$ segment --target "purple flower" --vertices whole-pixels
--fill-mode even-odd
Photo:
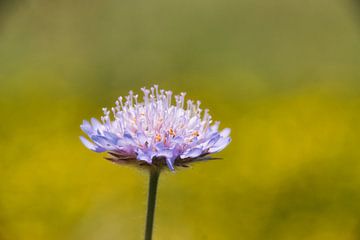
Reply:
[[[159,90],[157,84],[149,90],[145,88],[140,89],[144,92],[143,102],[138,102],[138,96],[131,91],[124,100],[121,96],[116,102],[116,106],[112,108],[113,118],[110,118],[110,111],[104,108],[104,116],[101,117],[101,122],[94,118],[89,122],[84,120],[81,128],[88,136],[90,140],[82,136],[80,138],[83,144],[88,148],[96,152],[107,152],[111,155],[107,159],[116,163],[135,163],[141,165],[156,165],[161,166],[165,164],[173,171],[175,166],[187,166],[188,163],[201,160],[207,160],[206,155],[222,151],[230,142],[230,129],[227,128],[219,132],[219,122],[212,123],[212,119],[207,110],[202,114],[199,100],[195,103],[188,99],[185,106],[185,93],[175,96],[175,101],[172,105],[172,91]]]

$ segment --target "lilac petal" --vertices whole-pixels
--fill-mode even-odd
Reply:
[[[188,150],[183,153],[180,157],[183,159],[188,158],[195,158],[201,155],[203,151],[202,150],[201,148],[194,148],[189,150]]]
[[[118,139],[118,140],[116,144],[118,146],[123,147],[130,146],[132,147],[137,145],[137,143],[136,143],[131,135],[132,134],[126,133],[125,133],[123,137]]]
[[[188,125],[188,129],[192,129],[197,125],[198,121],[198,120],[197,116],[192,117],[189,121]]]
[[[171,171],[174,171],[175,170],[173,164],[174,160],[170,159],[166,159],[167,166],[168,166]]]
[[[212,127],[211,125],[211,131],[214,132],[218,132],[218,130],[220,123],[218,120]]]
[[[194,137],[192,140],[193,144],[190,144],[193,146],[196,145],[194,146],[198,145],[199,139],[198,137]]]
[[[125,132],[123,136],[125,139],[133,141],[133,138],[131,134],[127,132]]]
[[[163,142],[159,142],[155,144],[155,149],[156,147],[157,152],[161,152],[161,151],[165,150],[166,147],[165,146]]]
[[[116,146],[109,141],[109,139],[104,136],[94,135],[95,136],[91,136],[91,138],[94,142],[95,143],[100,146],[108,150],[112,150],[116,149]]]
[[[218,135],[214,137],[209,140],[208,145],[209,146],[211,146],[218,142],[221,137],[222,136]]]
[[[229,136],[231,132],[230,128],[227,128],[223,129],[220,133],[220,135],[224,138],[225,138]]]
[[[181,144],[182,143],[184,142],[184,138],[180,136],[176,136],[172,141],[172,142]]]
[[[152,157],[147,153],[141,150],[138,150],[137,155],[137,159],[140,160],[145,161],[151,164],[152,162]]]
[[[214,153],[218,152],[222,150],[231,142],[231,138],[229,137],[225,138],[221,138],[216,144],[213,145],[215,146],[210,147],[208,152],[210,153]]]
[[[112,144],[116,144],[119,139],[120,138],[116,135],[110,132],[105,131],[104,134],[104,135]]]
[[[85,145],[84,146],[93,151],[98,152],[102,152],[106,151],[105,149],[92,143],[84,137],[82,136],[80,136],[80,138],[81,142]]]
[[[174,156],[174,154],[173,150],[167,149],[163,149],[159,151],[153,156],[160,157],[165,157],[167,165],[171,171],[174,171],[174,167],[173,165],[176,158],[176,156]]]
[[[175,145],[171,147],[171,149],[173,153],[173,155],[175,159],[180,156],[183,151],[183,148],[181,144],[175,144]]]
[[[213,134],[212,134],[208,140],[201,144],[199,146],[203,148],[203,149],[207,149],[211,147],[220,139],[220,135],[217,133]]]
[[[91,118],[91,123],[93,127],[93,129],[98,130],[102,129],[103,126],[102,125],[96,118]]]
[[[164,149],[162,150],[157,153],[156,154],[157,157],[166,157],[164,158],[169,159],[173,158],[173,152],[172,150]]]
[[[139,131],[138,131],[136,135],[137,135],[137,139],[140,144],[144,144],[146,143],[148,139],[146,137],[143,132]]]
[[[204,143],[208,144],[210,140],[215,139],[219,136],[219,133],[218,132],[214,132],[216,133],[206,134],[204,138],[200,140],[200,143]]]
[[[80,139],[81,141],[85,146],[86,147],[91,150],[94,150],[96,147],[96,145],[95,145],[85,138],[86,137],[80,136]]]
[[[94,131],[91,125],[88,121],[84,120],[81,126],[80,125],[81,130],[87,134],[87,135],[91,135]]]
[[[124,134],[124,138],[123,136],[124,140],[125,140],[130,143],[131,141],[131,143],[135,143],[135,142],[133,137],[130,133],[126,132]]]

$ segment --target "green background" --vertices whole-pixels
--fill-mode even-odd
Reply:
[[[102,107],[111,107],[118,96],[156,83],[177,93],[185,90],[190,98],[202,101],[204,107],[209,108],[214,119],[222,121],[221,127],[231,127],[233,141],[224,151],[216,155],[224,160],[195,164],[189,169],[181,169],[173,173],[165,172],[160,179],[154,238],[167,240],[202,239],[348,240],[360,238],[360,17],[360,6],[357,1],[335,0],[275,0],[149,0],[79,0],[75,1],[18,0],[0,2],[0,240],[45,240],[82,239],[87,240],[142,239],[146,211],[147,174],[137,169],[114,165],[82,146],[78,137],[82,120],[100,116]]]

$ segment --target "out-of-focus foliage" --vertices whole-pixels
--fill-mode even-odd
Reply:
[[[161,175],[156,216],[155,239],[222,239],[351,240],[360,238],[360,52],[358,8],[349,1],[324,0],[312,1],[280,0],[276,1],[254,0],[149,1],[135,0],[72,1],[18,0],[0,2],[0,37],[0,239],[9,240],[23,239],[52,240],[73,239],[100,240],[142,238],[146,205],[147,175],[139,170],[113,165],[81,145],[79,125],[83,119],[101,115],[101,107],[112,106],[115,99],[133,89],[157,83],[176,92],[186,91],[191,98],[202,100],[204,106],[210,108],[215,119],[222,120],[222,126],[232,127],[233,143],[219,155],[223,160],[197,164],[191,168]]]

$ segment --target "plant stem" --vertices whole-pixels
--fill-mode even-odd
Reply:
[[[148,200],[148,204],[146,221],[145,240],[151,240],[152,238],[154,216],[156,201],[156,197],[158,181],[160,172],[160,168],[155,166],[150,169],[149,187]]]

